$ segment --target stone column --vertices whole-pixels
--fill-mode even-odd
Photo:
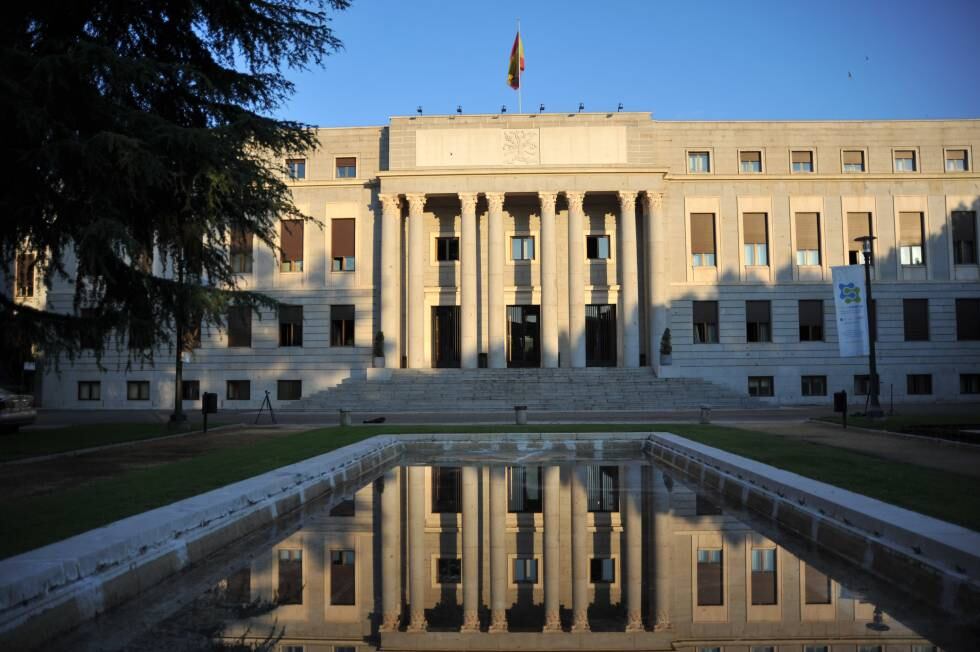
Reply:
[[[666,225],[662,211],[663,193],[647,191],[646,196],[646,208],[647,264],[649,300],[648,349],[649,363],[659,374],[660,368],[660,341],[667,324],[666,316],[668,299],[667,295],[668,283],[666,262],[668,254],[666,243]]]
[[[462,632],[480,632],[479,609],[479,570],[480,566],[479,549],[479,468],[472,465],[462,467],[462,547],[463,619]]]
[[[425,194],[408,194],[409,211],[408,262],[407,324],[408,342],[408,368],[420,368],[424,366],[425,299],[424,286],[424,273],[426,266],[426,238],[423,211],[425,200]]]
[[[408,632],[423,632],[427,630],[427,623],[424,613],[426,590],[429,581],[428,572],[429,564],[426,556],[425,535],[425,498],[427,494],[425,486],[425,466],[408,466],[409,485],[407,494],[409,505],[409,528],[408,532],[410,572],[409,576],[410,592],[409,598],[411,609]]]
[[[384,349],[385,367],[391,369],[400,367],[401,311],[401,247],[402,227],[400,198],[395,194],[384,194],[379,196],[382,203],[381,284],[381,330],[385,337]]]
[[[587,540],[587,480],[588,466],[580,464],[574,467],[572,475],[571,531],[572,585],[573,632],[585,632],[590,631],[587,613],[589,603],[588,590],[589,548]]]
[[[626,567],[623,575],[625,579],[625,593],[627,609],[627,617],[626,632],[644,631],[642,615],[642,535],[641,468],[639,464],[633,463],[625,465],[625,493],[623,497],[624,509],[624,526],[626,541],[625,557]]]
[[[476,368],[478,364],[477,321],[477,231],[475,210],[476,210],[477,193],[459,193],[461,208],[460,278],[461,289],[461,367],[466,368]]]
[[[560,467],[556,465],[543,467],[544,496],[544,525],[544,584],[545,632],[562,632],[560,620],[560,520],[559,514],[560,506]]]
[[[555,214],[556,192],[539,192],[540,206],[540,245],[541,323],[541,367],[553,368],[558,366],[558,341],[557,256]]]
[[[490,467],[490,517],[488,526],[490,531],[490,578],[491,622],[488,632],[495,633],[507,632],[506,614],[507,604],[506,508],[506,467],[499,465]]]
[[[650,529],[652,543],[654,547],[654,598],[652,606],[654,627],[655,631],[662,631],[671,628],[671,575],[673,534],[671,529],[670,496],[665,477],[661,471],[654,469],[652,493],[653,523]]]
[[[397,631],[400,625],[402,608],[401,565],[401,520],[402,516],[400,483],[401,467],[397,467],[386,472],[383,478],[382,492],[380,498],[381,502],[382,572],[381,584],[382,588],[382,622],[379,630],[384,632]]]
[[[619,191],[620,212],[618,217],[621,257],[619,263],[621,286],[620,292],[623,315],[623,366],[632,368],[639,367],[640,348],[639,333],[638,262],[638,251],[635,210],[636,195],[634,191]]]
[[[584,287],[584,259],[585,255],[584,234],[584,213],[583,208],[584,192],[565,192],[568,202],[568,260],[569,342],[571,353],[570,367],[586,367]]]
[[[488,367],[493,368],[506,368],[505,313],[503,282],[503,274],[506,251],[504,246],[503,223],[503,213],[504,193],[486,193],[488,205],[488,332]]]

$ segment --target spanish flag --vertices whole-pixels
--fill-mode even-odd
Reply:
[[[512,49],[508,73],[508,85],[515,90],[520,87],[520,79],[521,73],[525,68],[523,44],[518,30]]]

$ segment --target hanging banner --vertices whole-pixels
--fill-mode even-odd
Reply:
[[[869,356],[869,335],[864,268],[860,265],[831,267],[837,323],[837,332],[840,357]]]

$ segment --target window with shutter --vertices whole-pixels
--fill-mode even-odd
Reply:
[[[743,218],[744,250],[745,266],[768,266],[768,248],[767,215],[763,213],[744,213]]]
[[[743,173],[761,173],[762,171],[761,151],[742,151],[739,153],[740,165],[740,171]]]
[[[331,346],[342,347],[354,347],[355,307],[352,305],[331,305],[330,310],[331,330],[330,334],[331,342]]]
[[[956,316],[957,340],[980,340],[980,299],[956,299]]]
[[[972,211],[953,211],[951,216],[954,256],[954,264],[977,264],[976,236],[976,213]]]
[[[904,327],[904,337],[905,341],[928,341],[929,337],[928,312],[928,299],[903,299],[903,305]]]
[[[699,549],[697,553],[697,605],[702,606],[719,606],[723,604],[723,561],[721,549]]]
[[[587,500],[589,512],[614,512],[619,510],[619,468],[615,466],[605,466],[593,465],[588,467]]]
[[[431,510],[434,513],[459,513],[461,509],[461,467],[447,466],[431,466],[432,501]]]
[[[302,549],[279,549],[278,554],[278,576],[277,603],[281,605],[294,604],[302,604],[303,596]]]
[[[306,178],[305,170],[306,160],[302,158],[293,158],[291,159],[286,159],[287,175],[288,173],[289,178],[296,180],[301,180]]]
[[[772,605],[777,604],[776,549],[751,549],[751,601],[753,605]]]
[[[235,273],[252,273],[253,269],[253,252],[254,234],[241,227],[233,227],[231,231],[231,238],[230,255],[232,270]]]
[[[856,238],[872,235],[871,224],[871,213],[865,212],[849,212],[847,215],[847,230],[848,256],[849,264],[863,264],[863,246],[861,242],[856,241]]]
[[[355,550],[331,550],[331,594],[330,605],[354,605],[356,596],[355,587]]]
[[[796,238],[796,264],[801,266],[806,265],[821,265],[821,258],[819,228],[819,214],[815,212],[800,212],[795,214]]]
[[[304,222],[300,220],[280,220],[281,272],[299,272],[303,270],[304,247]]]
[[[337,272],[345,271],[349,272],[355,270],[355,220],[351,218],[331,219],[332,271]]]
[[[947,149],[945,157],[945,168],[947,172],[963,172],[969,170],[968,154],[966,149]]]
[[[845,150],[842,154],[843,170],[845,173],[856,172],[865,172],[865,165],[864,152],[861,150]]]
[[[826,575],[808,564],[805,564],[804,580],[805,590],[805,604],[831,604],[832,595],[830,578]]]
[[[899,242],[900,252],[900,261],[902,265],[924,265],[924,250],[923,243],[924,239],[923,214],[918,212],[899,212],[900,226]]]
[[[916,158],[914,150],[895,150],[895,172],[912,172],[916,171]]]
[[[512,513],[540,513],[542,509],[542,472],[541,467],[533,466],[514,466],[508,468],[508,511]]]
[[[690,217],[691,227],[692,264],[696,267],[701,266],[715,266],[716,262],[714,213],[692,213]]]
[[[228,347],[251,347],[251,329],[252,313],[250,308],[246,307],[233,306],[228,309],[227,325],[228,331]]]
[[[692,305],[693,327],[693,340],[695,344],[704,343],[718,343],[718,305],[717,301],[693,301]]]
[[[354,178],[357,176],[356,163],[356,157],[340,157],[335,160],[336,170],[336,178]]]
[[[770,301],[767,300],[761,301],[754,300],[745,302],[746,316],[746,342],[771,342],[771,320]]]
[[[303,305],[280,305],[279,310],[279,347],[301,347],[303,344]]]
[[[799,338],[801,342],[806,341],[823,341],[823,327],[824,317],[822,300],[801,300],[798,302],[799,324]]]
[[[812,151],[804,150],[797,150],[791,152],[791,169],[793,173],[811,173],[814,171],[813,162],[813,155]]]

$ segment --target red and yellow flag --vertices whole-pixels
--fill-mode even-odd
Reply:
[[[518,30],[512,49],[508,73],[508,85],[515,90],[520,87],[520,74],[525,68],[524,53],[523,44]]]

